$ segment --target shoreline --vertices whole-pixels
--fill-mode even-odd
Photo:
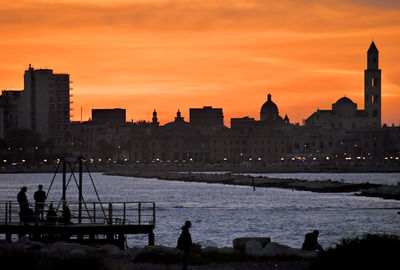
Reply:
[[[278,166],[256,167],[244,167],[231,165],[219,166],[196,164],[190,164],[168,165],[166,166],[158,164],[139,165],[125,164],[95,164],[88,164],[88,165],[91,172],[106,172],[112,170],[130,170],[139,171],[166,172],[220,172],[243,173],[400,173],[400,168],[395,166],[377,166],[373,167],[359,166],[346,166],[331,168],[333,167],[312,167],[306,166],[302,167],[298,166]],[[57,168],[57,164],[38,167],[29,167],[20,165],[12,166],[0,167],[0,174],[19,173],[54,173]],[[83,171],[87,171],[85,167]]]

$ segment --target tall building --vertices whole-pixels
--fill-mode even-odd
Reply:
[[[52,70],[48,69],[40,69],[36,70],[30,66],[25,72],[24,77],[24,91],[22,92],[20,108],[18,114],[18,125],[20,129],[28,129],[41,135],[43,140],[49,140],[53,141],[55,145],[60,145],[64,143],[65,137],[68,131],[70,120],[70,83],[68,74],[54,74]]]
[[[372,125],[377,127],[381,127],[381,71],[379,68],[379,52],[375,45],[373,41],[367,53],[367,68],[364,72],[365,81],[364,84],[364,108],[367,114],[367,117],[372,120]]]
[[[21,95],[24,91],[3,90],[0,99],[0,137],[1,139],[5,137],[8,130],[18,129],[18,116],[19,106],[21,99]]]

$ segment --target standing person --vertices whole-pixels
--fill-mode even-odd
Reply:
[[[191,223],[190,221],[186,221],[184,226],[180,229],[182,229],[182,232],[178,239],[177,248],[183,251],[184,251],[183,268],[183,270],[186,270],[187,268],[190,252],[192,245],[192,241],[191,236],[189,230],[191,227]]]
[[[46,197],[46,193],[42,190],[44,186],[40,185],[39,184],[38,189],[34,194],[35,206],[35,210],[36,222],[44,220],[44,205]]]
[[[26,213],[28,211],[26,211],[29,207],[28,201],[26,195],[27,187],[25,186],[23,186],[20,191],[17,195],[17,200],[19,204],[20,208],[20,212],[22,213]]]
[[[19,213],[21,221],[24,222],[29,220],[29,204],[26,195],[27,187],[25,186],[23,186],[17,195],[17,200],[19,204],[20,209],[20,213]]]

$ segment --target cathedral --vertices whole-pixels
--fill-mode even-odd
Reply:
[[[364,72],[364,109],[362,110],[357,109],[357,104],[347,97],[342,97],[333,104],[331,110],[321,110],[319,109],[308,118],[305,122],[305,125],[319,128],[352,130],[363,128],[381,127],[381,71],[379,68],[379,53],[373,41],[367,51],[367,68]]]

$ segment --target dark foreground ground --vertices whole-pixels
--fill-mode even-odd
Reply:
[[[256,269],[263,270],[294,270],[307,269],[302,267],[302,266],[298,264],[290,262],[242,262],[240,263],[213,264],[209,264],[200,266],[191,266],[193,265],[188,266],[188,269],[195,270],[252,270]],[[132,269],[139,270],[182,270],[182,265],[178,264],[172,265],[167,265],[145,264],[135,264]]]
[[[13,244],[0,239],[0,269],[61,270],[87,270],[91,269],[106,270],[169,270],[182,269],[182,252],[174,248],[157,246],[149,247],[135,247],[122,251],[113,245],[93,246],[84,246],[74,243],[59,242],[48,244],[30,241],[24,237]],[[302,258],[295,256],[265,256],[247,255],[240,251],[229,251],[229,248],[206,248],[192,257],[188,269],[204,270],[208,269],[233,270],[260,269],[270,270],[274,269],[287,270],[312,270],[321,269],[325,270],[352,269],[400,269],[400,263],[398,259],[400,247],[400,236],[376,235],[365,235],[365,236],[352,239],[344,239],[334,247],[314,257]],[[278,249],[283,247],[276,244],[270,243]]]

